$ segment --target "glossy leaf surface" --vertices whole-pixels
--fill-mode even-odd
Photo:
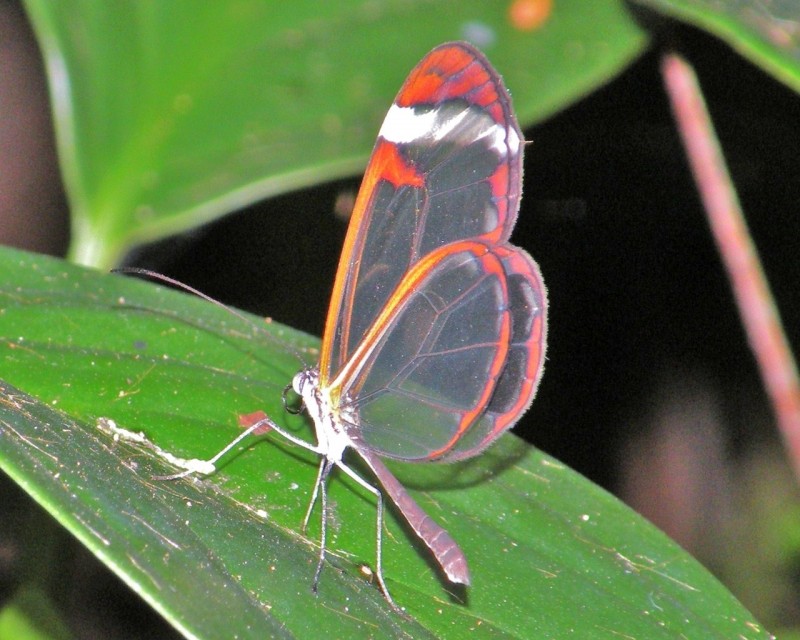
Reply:
[[[621,2],[557,3],[552,16],[534,31],[515,27],[506,3],[487,3],[480,0],[415,3],[365,3],[353,0],[323,4],[309,0],[290,3],[258,0],[199,3],[188,0],[99,3],[87,0],[69,2],[25,1],[44,55],[50,86],[61,164],[73,215],[72,257],[82,263],[112,267],[131,246],[196,226],[266,197],[362,170],[389,105],[408,72],[435,44],[465,38],[482,48],[505,78],[523,123],[546,117],[620,71],[644,47],[645,39]]]
[[[337,475],[330,487],[334,504],[330,556],[316,597],[310,589],[317,548],[318,522],[306,536],[298,530],[317,468],[313,456],[266,436],[226,462],[218,474],[204,480],[163,481],[154,476],[172,471],[162,452],[188,459],[210,455],[238,433],[236,415],[262,409],[301,435],[307,428],[301,415],[287,420],[280,405],[280,392],[298,363],[288,346],[312,348],[314,341],[276,325],[267,325],[271,338],[208,303],[143,283],[78,268],[62,262],[0,249],[0,378],[5,380],[0,397],[0,463],[3,469],[173,623],[191,637],[306,637],[321,630],[338,637],[616,637],[768,638],[751,616],[706,570],[646,521],[558,462],[507,435],[477,459],[453,465],[393,464],[392,469],[414,496],[461,544],[470,562],[474,586],[451,597],[422,548],[390,517],[384,537],[385,574],[394,596],[410,617],[394,614],[359,568],[374,563],[374,504],[352,483]],[[143,443],[112,437],[108,420],[133,433],[145,432]]]

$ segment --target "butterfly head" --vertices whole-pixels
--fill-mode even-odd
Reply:
[[[307,406],[309,394],[314,394],[319,387],[319,372],[317,368],[307,367],[296,373],[292,380],[292,388],[303,400]]]

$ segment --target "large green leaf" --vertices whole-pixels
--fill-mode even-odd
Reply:
[[[392,464],[392,468],[430,515],[447,527],[467,553],[474,586],[456,591],[440,577],[424,550],[392,516],[386,524],[384,556],[387,585],[409,616],[396,614],[359,570],[363,564],[374,566],[374,505],[368,494],[341,475],[334,476],[331,554],[316,597],[311,591],[319,524],[305,536],[298,530],[317,468],[314,457],[269,435],[228,460],[217,475],[201,480],[160,481],[156,476],[171,471],[162,452],[186,458],[207,457],[237,434],[236,414],[263,409],[297,434],[312,438],[302,416],[286,416],[280,405],[281,390],[299,364],[294,349],[314,358],[314,340],[263,321],[263,333],[211,304],[155,286],[9,250],[0,250],[0,377],[0,465],[9,474],[179,629],[194,637],[507,637],[768,638],[755,620],[706,570],[646,521],[579,475],[509,434],[477,459],[456,465]],[[141,442],[113,437],[111,424],[144,436]]]
[[[794,0],[780,2],[753,2],[749,1],[721,2],[714,0],[634,0],[640,4],[670,16],[678,18],[714,34],[726,41],[730,46],[796,91],[800,91],[800,34],[797,26],[800,21],[800,4]]]
[[[45,593],[34,587],[23,587],[11,598],[4,601],[0,614],[0,638],[19,640],[69,640],[73,637],[60,618],[55,607]]]
[[[363,166],[385,112],[408,72],[430,48],[447,40],[468,38],[480,46],[504,75],[523,123],[549,115],[619,71],[643,47],[645,39],[619,0],[601,0],[590,3],[557,3],[550,19],[537,31],[515,29],[507,14],[507,4],[470,0],[441,0],[434,2],[342,2],[242,0],[223,2],[141,0],[120,2],[25,0],[44,54],[53,104],[60,159],[73,213],[73,258],[85,263],[110,267],[133,244],[192,227],[272,194],[356,172]]]

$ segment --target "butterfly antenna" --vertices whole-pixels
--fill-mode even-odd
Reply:
[[[275,337],[268,333],[264,329],[242,313],[218,300],[187,284],[163,274],[147,269],[136,267],[121,267],[110,270],[114,273],[132,274],[144,276],[152,279],[161,281],[184,290],[225,310],[235,316],[254,329],[267,337],[270,341],[278,342]],[[302,365],[306,365],[305,361],[297,350],[293,348],[288,348]],[[285,344],[279,343],[285,348]]]

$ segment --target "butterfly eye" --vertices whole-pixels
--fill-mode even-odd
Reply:
[[[288,384],[284,389],[282,395],[282,400],[285,411],[292,415],[297,415],[301,413],[303,408],[302,404],[298,404],[299,397],[295,392],[292,384]]]

